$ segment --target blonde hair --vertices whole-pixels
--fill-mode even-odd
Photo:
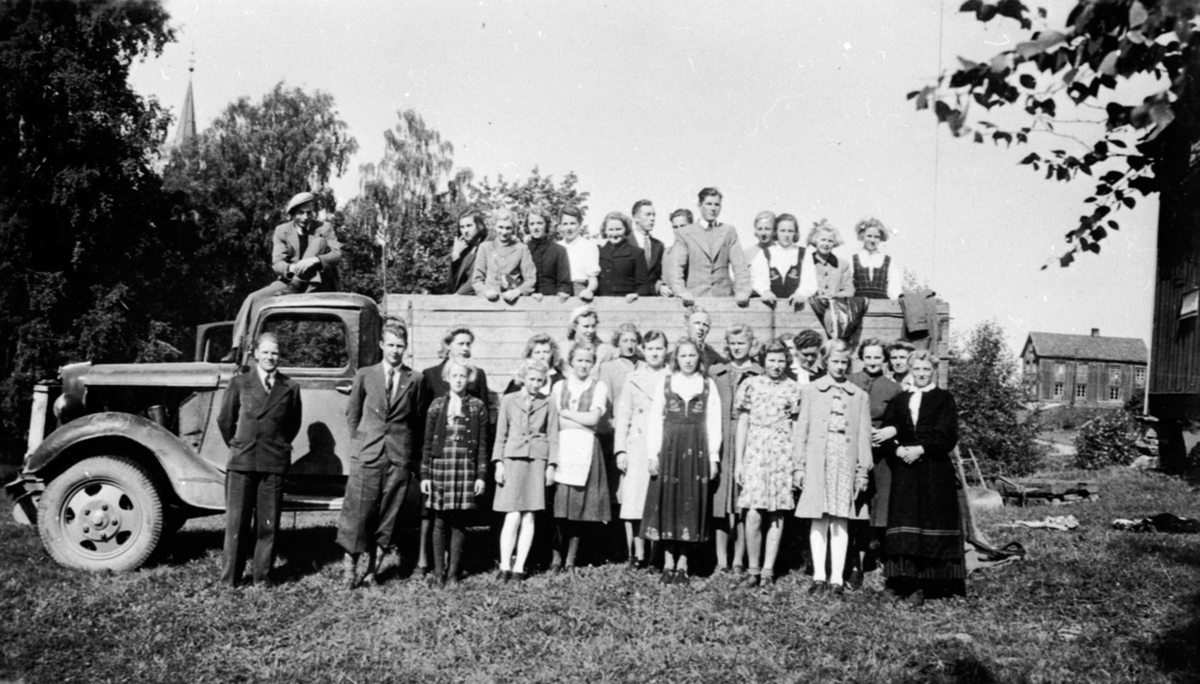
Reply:
[[[760,221],[768,220],[771,224],[771,236],[774,240],[776,236],[777,217],[772,211],[762,211],[756,215],[751,226],[756,229]]]
[[[746,324],[739,323],[731,326],[726,329],[724,338],[725,342],[724,356],[732,361],[733,357],[729,344],[732,337],[737,336],[744,335],[748,337],[749,347],[747,357],[752,358],[757,354],[759,345],[755,334],[752,327]]]
[[[820,359],[827,364],[828,360],[833,353],[845,353],[849,359],[853,357],[853,351],[850,346],[845,340],[835,338],[827,341],[822,345]]]
[[[877,219],[872,217],[859,221],[855,227],[855,233],[857,238],[862,241],[864,232],[871,228],[875,228],[879,230],[880,234],[880,242],[885,242],[889,240],[891,236],[891,232],[882,222]]]
[[[915,361],[928,361],[935,370],[939,364],[939,359],[937,355],[930,351],[925,349],[919,349],[911,352],[908,361],[910,371]]]
[[[844,242],[838,230],[824,218],[819,221],[815,222],[806,239],[806,244],[816,246],[817,236],[823,233],[827,233],[832,235],[834,239],[834,247],[841,246]]]
[[[477,374],[476,369],[473,365],[455,360],[451,358],[447,358],[442,370],[442,379],[449,382],[450,372],[453,368],[463,368],[467,373],[467,383],[474,382]]]

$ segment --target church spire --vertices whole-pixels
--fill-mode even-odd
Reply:
[[[175,137],[175,145],[180,146],[195,138],[197,134],[195,117],[192,82],[192,74],[194,70],[194,55],[189,66],[189,80],[184,103]]]

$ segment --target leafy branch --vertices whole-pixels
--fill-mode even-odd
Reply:
[[[1034,133],[1062,138],[1078,143],[1077,151],[1032,152],[1019,161],[1053,181],[1068,182],[1082,174],[1094,179],[1095,187],[1077,226],[1064,234],[1070,249],[1055,259],[1062,267],[1071,264],[1080,252],[1100,253],[1100,243],[1120,225],[1111,215],[1119,209],[1136,207],[1137,196],[1145,197],[1162,190],[1153,170],[1164,155],[1163,146],[1154,141],[1175,119],[1189,72],[1197,69],[1199,34],[1195,33],[1200,0],[1161,3],[1156,0],[1081,0],[1069,14],[1064,31],[1038,30],[1028,39],[982,63],[959,58],[960,68],[940,76],[934,84],[908,94],[918,110],[930,109],[955,137],[969,137],[978,143],[1027,145]],[[1033,12],[1020,0],[968,0],[959,8],[985,23],[997,17],[1012,19],[1028,32],[1048,15],[1042,7]],[[1011,129],[969,117],[972,104],[986,111],[1020,109],[1028,118],[1025,124]],[[1165,87],[1133,105],[1122,102],[1120,88],[1136,76],[1165,81]],[[1059,126],[1104,126],[1098,141],[1091,143],[1074,133],[1055,129]],[[1104,111],[1104,119],[1058,117],[1059,110],[1068,108]]]

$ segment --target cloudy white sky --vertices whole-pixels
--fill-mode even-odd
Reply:
[[[348,174],[332,184],[341,203],[358,193],[358,166],[381,157],[384,131],[395,123],[397,109],[415,109],[455,147],[455,163],[483,176],[521,177],[535,166],[557,177],[573,170],[590,193],[590,221],[646,196],[659,207],[658,235],[671,239],[665,215],[678,206],[694,207],[699,188],[715,184],[726,194],[722,218],[738,227],[747,242],[753,216],[762,209],[794,213],[805,223],[826,217],[850,237],[855,221],[873,215],[897,232],[887,249],[949,301],[958,332],[989,318],[1003,324],[1015,348],[1029,330],[1102,334],[1149,339],[1156,202],[1145,202],[1121,216],[1122,230],[1105,241],[1103,255],[1083,257],[1068,269],[1038,267],[1064,249],[1062,234],[1076,223],[1088,183],[1049,183],[1015,162],[1028,152],[954,139],[926,112],[916,112],[904,95],[927,84],[960,55],[980,61],[1026,37],[1012,21],[994,21],[987,27],[956,11],[959,1],[917,0],[889,3],[807,2],[432,2],[183,0],[166,2],[179,38],[161,57],[136,66],[131,80],[135,88],[179,112],[187,86],[189,58],[195,53],[195,104],[201,129],[239,95],[258,99],[277,83],[330,92],[361,148]],[[1048,2],[1050,26],[1061,26],[1073,1]],[[1036,139],[1034,149],[1062,148],[1067,142]]]

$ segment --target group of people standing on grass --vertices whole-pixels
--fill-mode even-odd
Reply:
[[[491,213],[491,232],[484,212],[467,208],[458,218],[458,234],[452,250],[447,292],[515,302],[522,297],[566,299],[576,295],[586,302],[597,296],[625,297],[629,302],[645,296],[677,296],[689,305],[698,297],[734,297],[744,305],[753,295],[773,304],[780,299],[798,305],[809,298],[898,298],[903,281],[891,257],[878,249],[891,236],[887,228],[875,218],[859,222],[855,232],[863,247],[847,261],[832,253],[843,242],[839,231],[824,219],[812,225],[802,245],[800,221],[790,213],[759,212],[754,221],[755,244],[743,250],[734,226],[719,221],[723,196],[717,188],[700,190],[697,222],[691,209],[679,208],[669,215],[675,240],[669,249],[652,234],[658,212],[650,200],[635,201],[631,214],[609,212],[601,221],[598,242],[587,237],[581,209],[569,205],[555,213],[544,207],[530,207],[521,216],[515,208],[503,207]]]
[[[365,414],[385,415],[372,408],[372,392],[385,391],[390,364],[399,377],[380,405],[405,425],[382,429],[409,437],[389,460],[354,458],[337,541],[346,550],[345,581],[351,586],[375,581],[382,561],[376,555],[394,548],[394,525],[403,500],[404,470],[418,481],[424,504],[418,572],[440,587],[459,583],[465,553],[497,557],[500,582],[526,580],[536,537],[550,540],[549,573],[571,572],[580,561],[582,547],[594,557],[610,555],[603,524],[620,520],[626,533],[625,555],[630,568],[657,571],[654,552],[661,551],[661,582],[688,584],[691,560],[703,544],[714,544],[718,573],[743,573],[738,586],[749,588],[773,584],[785,521],[808,522],[813,579],[809,592],[838,594],[861,586],[865,556],[875,556],[888,578],[888,594],[920,603],[929,592],[962,592],[965,574],[954,470],[949,458],[958,436],[954,399],[935,384],[936,358],[902,341],[863,340],[857,350],[810,330],[761,343],[747,325],[729,325],[720,352],[707,341],[712,316],[698,307],[688,313],[682,336],[619,324],[609,340],[599,337],[597,311],[585,304],[572,312],[564,345],[544,333],[533,336],[497,408],[494,431],[490,425],[486,373],[470,363],[475,336],[467,327],[449,330],[443,339],[443,362],[418,374],[398,364],[395,350],[408,344],[405,327],[389,323],[383,332],[384,363],[360,371],[351,394],[349,421],[361,443]],[[467,526],[486,524],[488,510],[497,529],[496,549],[464,549]],[[856,353],[864,370],[849,373]]]

